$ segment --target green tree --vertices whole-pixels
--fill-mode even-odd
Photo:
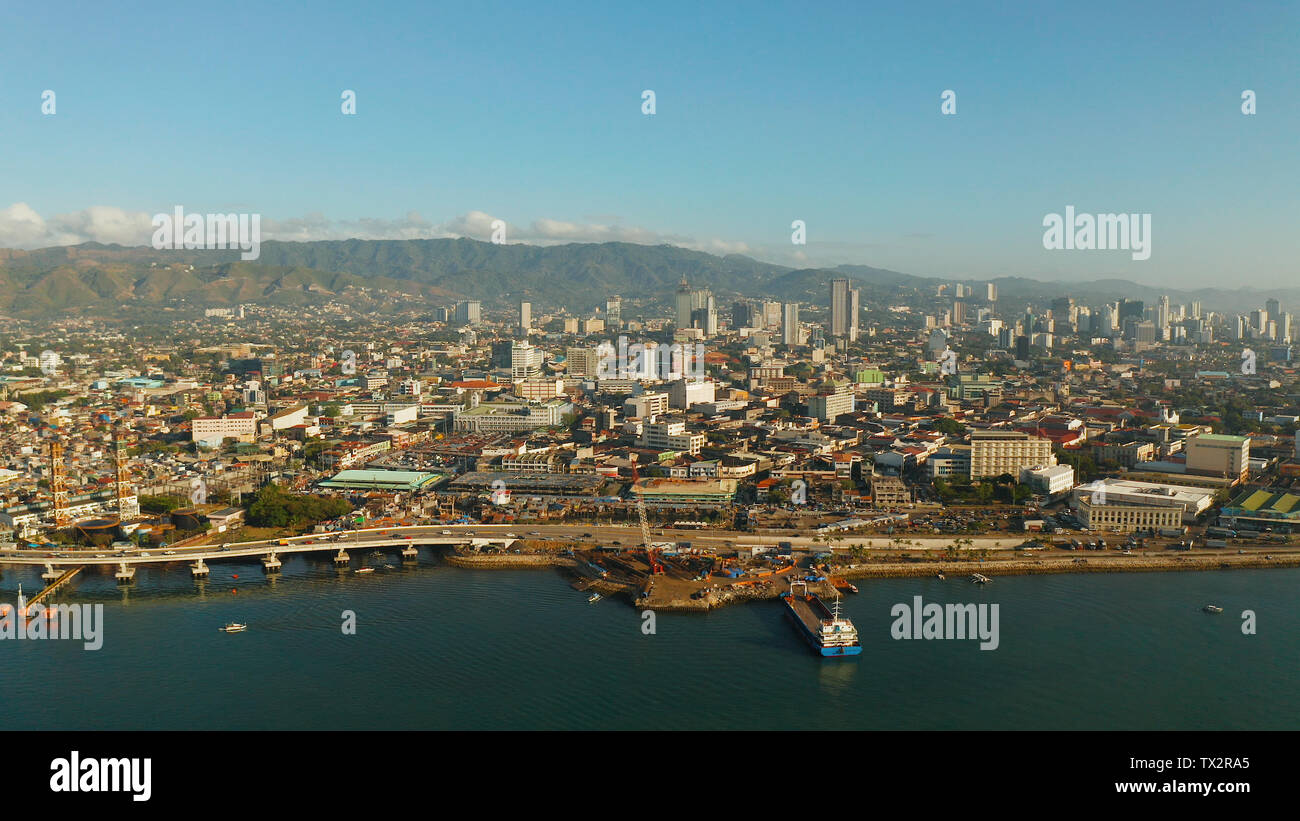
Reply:
[[[941,418],[932,425],[932,429],[938,432],[954,435],[965,433],[965,427],[955,419],[947,418]]]

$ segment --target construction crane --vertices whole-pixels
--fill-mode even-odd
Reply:
[[[663,565],[658,561],[655,549],[652,547],[646,507],[643,495],[636,492],[636,485],[639,477],[637,464],[634,460],[632,467],[633,492],[636,497],[636,506],[644,546],[652,575],[664,573]]]

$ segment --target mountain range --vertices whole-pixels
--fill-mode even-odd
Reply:
[[[286,306],[318,304],[342,296],[360,309],[390,304],[448,305],[459,298],[478,299],[490,307],[530,301],[539,307],[562,306],[585,313],[617,293],[627,299],[658,299],[667,303],[683,277],[692,288],[712,288],[722,311],[735,296],[827,304],[829,280],[848,276],[861,291],[864,305],[893,304],[922,292],[933,296],[938,285],[956,282],[972,285],[977,298],[984,296],[984,281],[950,277],[919,276],[861,265],[799,269],[767,263],[740,255],[719,256],[669,245],[642,245],[616,242],[541,246],[493,243],[462,239],[263,242],[258,260],[241,262],[238,250],[169,250],[90,243],[29,251],[0,249],[0,314],[25,318],[131,312],[164,306],[197,308],[256,303]],[[1153,302],[1164,293],[1174,304],[1200,301],[1207,310],[1242,312],[1261,307],[1269,296],[1281,300],[1285,309],[1300,305],[1300,287],[1261,291],[1250,289],[1162,289],[1117,279],[1064,282],[1005,276],[996,280],[1000,305],[1013,309],[1067,295],[1088,306],[1124,298]]]

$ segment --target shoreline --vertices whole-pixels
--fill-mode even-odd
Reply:
[[[1300,567],[1300,551],[1278,551],[1269,560],[1259,553],[1223,555],[1048,556],[1040,559],[940,560],[923,559],[884,561],[845,566],[833,566],[828,574],[838,579],[933,578],[940,572],[954,580],[963,581],[976,572],[990,577],[1081,573],[1194,572],[1220,570]],[[577,590],[599,592],[607,596],[624,594],[630,606],[653,611],[703,612],[756,600],[775,600],[788,587],[777,580],[762,586],[715,585],[696,598],[673,595],[656,597],[652,581],[649,598],[637,598],[642,589],[640,585],[588,577],[580,574],[577,560],[546,553],[499,555],[468,555],[449,553],[443,558],[449,565],[466,569],[561,569]],[[810,592],[834,596],[836,591],[830,582],[809,584]]]
[[[1261,555],[1233,556],[1121,557],[1095,557],[1076,562],[1071,558],[993,560],[989,561],[930,561],[904,562],[844,568],[834,571],[836,575],[847,579],[933,576],[937,573],[969,574],[979,572],[994,578],[998,575],[1026,575],[1113,572],[1180,572],[1237,569],[1300,567],[1300,553],[1280,553],[1267,560]]]

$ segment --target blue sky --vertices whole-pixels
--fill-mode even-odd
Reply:
[[[270,238],[486,235],[488,220],[504,219],[514,241],[627,239],[743,253],[784,264],[861,263],[926,275],[1077,280],[1111,275],[1166,285],[1295,284],[1300,239],[1300,4],[1092,3],[1085,7],[1021,3],[462,3],[400,2],[296,4],[49,3],[0,8],[0,246],[30,247],[90,238],[148,240],[148,215],[182,205],[188,210],[260,212]],[[1069,205],[1081,212],[1151,212],[1153,254],[1142,262],[1121,251],[1046,251],[1041,220]],[[807,222],[808,245],[790,245],[790,222]],[[344,88],[357,92],[357,116],[339,113]],[[957,115],[940,115],[940,93],[957,92]],[[1256,91],[1258,114],[1241,114],[1242,90]],[[641,114],[641,90],[656,91],[657,113]],[[40,114],[44,89],[57,93],[55,115]]]

